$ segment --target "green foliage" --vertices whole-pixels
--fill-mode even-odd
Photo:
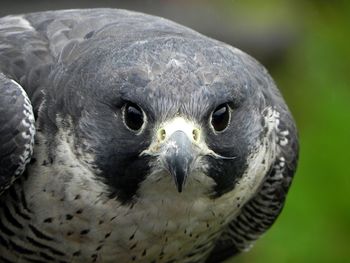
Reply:
[[[284,211],[270,231],[250,251],[227,262],[239,262],[349,262],[350,230],[350,78],[350,46],[349,42],[350,24],[350,1],[271,1],[249,1],[249,16],[262,18],[261,12],[270,13],[273,18],[276,11],[291,8],[287,20],[299,28],[299,37],[297,43],[291,47],[285,61],[271,72],[282,92],[298,124],[301,149],[298,171],[287,199]],[[224,1],[233,11],[242,6],[243,1]],[[281,16],[276,15],[275,23],[281,23]]]

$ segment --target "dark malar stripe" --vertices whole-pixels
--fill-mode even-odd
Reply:
[[[6,204],[3,208],[3,213],[5,216],[8,222],[14,226],[15,227],[21,229],[23,229],[23,225],[18,222],[16,218],[12,215],[10,210]]]

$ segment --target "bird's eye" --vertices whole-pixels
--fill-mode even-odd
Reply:
[[[124,108],[123,116],[125,124],[128,128],[134,131],[136,131],[140,130],[144,122],[144,116],[143,112],[139,106],[133,103],[127,103]]]
[[[220,104],[213,112],[211,118],[211,124],[215,131],[219,132],[224,130],[228,126],[230,119],[230,110],[227,104]]]

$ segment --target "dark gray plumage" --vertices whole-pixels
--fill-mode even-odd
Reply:
[[[25,166],[31,158],[35,132],[34,123],[34,119],[31,104],[24,90],[16,83],[10,80],[0,73],[0,95],[1,93],[0,102],[0,135],[0,194],[5,190],[23,173]]]
[[[247,248],[270,227],[280,213],[296,167],[298,147],[295,125],[286,105],[267,71],[251,57],[239,50],[164,19],[128,11],[107,9],[57,11],[5,17],[0,20],[0,152],[0,192],[5,191],[1,197],[0,214],[0,261],[9,262],[219,262]],[[34,118],[35,114],[36,137],[33,157]],[[20,177],[30,158],[31,163]]]

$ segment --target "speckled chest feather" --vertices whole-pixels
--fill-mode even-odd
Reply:
[[[60,144],[57,148],[55,161],[47,159],[43,153],[46,146],[45,141],[39,133],[35,163],[29,169],[30,176],[25,177],[8,192],[1,216],[1,227],[9,232],[16,231],[20,227],[20,233],[11,237],[9,243],[13,255],[7,250],[7,257],[18,262],[30,262],[44,259],[48,262],[127,262],[131,261],[142,262],[203,262],[210,252],[226,225],[232,221],[243,206],[260,185],[267,170],[274,153],[265,148],[266,144],[257,146],[257,150],[252,153],[246,174],[234,190],[218,198],[212,198],[208,193],[215,183],[210,177],[200,173],[192,174],[183,193],[178,193],[169,174],[154,172],[141,184],[137,196],[131,204],[123,204],[116,199],[112,199],[106,196],[105,185],[97,180],[92,172],[75,159],[67,134],[61,133],[58,137]]]

